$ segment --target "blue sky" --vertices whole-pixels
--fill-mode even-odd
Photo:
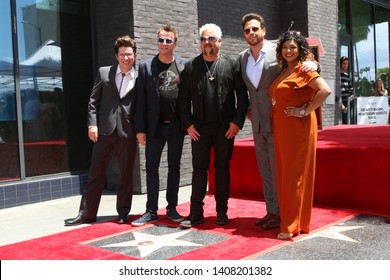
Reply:
[[[12,58],[12,48],[11,25],[10,2],[11,1],[7,0],[7,1],[1,0],[0,3],[0,39],[2,42],[2,46],[0,49],[0,57],[3,61],[7,58]],[[17,6],[19,7],[17,11],[18,32],[19,44],[19,49],[24,49],[24,37],[23,28],[20,27],[21,18],[21,11],[20,7],[23,7],[28,5],[32,5],[42,1],[36,0],[17,0]],[[22,61],[26,57],[21,57]],[[24,51],[23,53],[20,55],[24,55]]]

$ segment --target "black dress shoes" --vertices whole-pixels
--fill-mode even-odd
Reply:
[[[199,224],[204,223],[204,221],[205,221],[203,216],[199,216],[191,215],[186,218],[186,219],[181,222],[180,223],[179,225],[184,228],[189,228]]]
[[[83,214],[79,214],[76,218],[71,219],[67,219],[64,221],[66,226],[74,226],[87,223],[92,223],[96,222],[96,218],[86,218]]]
[[[218,213],[217,216],[217,225],[226,225],[230,222],[229,221],[228,217],[226,213]]]
[[[129,219],[128,220],[128,215],[119,215],[118,220],[118,224],[123,224],[127,223]]]

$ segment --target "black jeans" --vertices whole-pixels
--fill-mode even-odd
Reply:
[[[191,205],[190,215],[203,216],[203,210],[204,200],[207,190],[208,172],[210,161],[210,156],[211,148],[214,148],[214,166],[216,173],[216,191],[215,196],[217,213],[226,213],[228,208],[228,200],[230,196],[230,164],[234,143],[234,138],[230,139],[225,138],[225,134],[228,129],[228,125],[214,124],[207,124],[197,129],[200,134],[198,141],[192,141],[192,159],[193,169],[192,182]]]
[[[146,162],[147,201],[146,206],[146,210],[154,213],[158,211],[159,183],[159,169],[162,152],[166,143],[168,146],[167,154],[168,164],[168,174],[166,195],[167,203],[167,209],[175,209],[178,201],[178,194],[180,179],[180,167],[184,137],[184,133],[180,121],[174,121],[170,123],[166,123],[162,122],[158,124],[155,135],[151,137],[147,135],[145,152]]]

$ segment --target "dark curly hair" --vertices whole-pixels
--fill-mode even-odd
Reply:
[[[137,50],[137,46],[135,40],[133,39],[128,35],[123,35],[125,36],[118,37],[115,42],[114,46],[115,54],[119,54],[118,53],[120,47],[130,47],[132,48],[134,53],[136,53]]]
[[[299,62],[303,62],[307,60],[313,60],[314,56],[311,51],[308,44],[303,36],[297,31],[285,31],[279,38],[277,44],[276,50],[276,54],[277,60],[279,64],[283,69],[288,67],[287,61],[283,58],[281,53],[282,51],[283,44],[287,41],[292,40],[296,43],[297,43],[299,51],[298,60]]]

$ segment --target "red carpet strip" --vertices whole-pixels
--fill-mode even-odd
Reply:
[[[213,244],[188,251],[168,258],[178,260],[231,260],[246,259],[259,254],[270,251],[290,243],[292,241],[281,241],[276,239],[279,229],[267,231],[253,224],[257,219],[265,214],[265,207],[264,202],[258,201],[238,199],[233,198],[229,200],[229,209],[228,214],[231,222],[226,226],[216,226],[215,200],[210,196],[205,199],[205,214],[206,222],[191,230],[228,237],[228,239]],[[88,243],[111,236],[141,230],[155,225],[147,225],[136,228],[129,224],[119,225],[114,221],[99,223],[65,232],[25,241],[0,247],[0,259],[5,260],[112,260],[140,259],[128,255],[88,245]],[[313,208],[312,231],[321,229],[357,215],[358,213],[353,211],[318,208]],[[177,224],[165,218],[165,209],[160,209],[158,226],[163,225],[177,227]],[[189,210],[189,203],[178,205],[178,211],[183,215],[187,215]],[[138,217],[131,217],[131,221]]]

